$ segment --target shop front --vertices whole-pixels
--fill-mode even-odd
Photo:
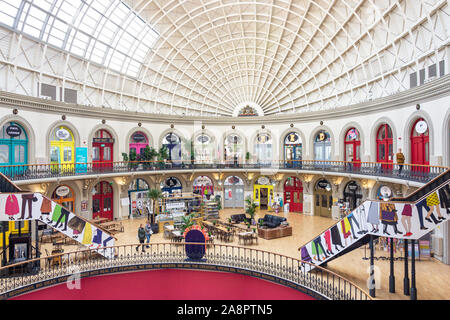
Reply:
[[[303,187],[301,181],[296,177],[288,177],[284,184],[284,199],[283,204],[289,204],[289,212],[294,212],[303,213]]]
[[[142,179],[138,178],[138,179],[133,180],[130,184],[128,188],[129,206],[129,216],[134,217],[141,217],[148,216],[151,210],[151,206],[150,200],[148,195],[149,187],[146,181]]]
[[[429,165],[429,131],[428,124],[422,117],[416,121],[412,127],[410,136],[411,152],[411,164],[424,165]],[[418,171],[429,171],[428,167],[417,166],[413,166],[411,170]]]
[[[213,196],[214,192],[214,186],[212,180],[207,176],[199,176],[194,180],[193,185],[193,192],[196,194],[200,195],[205,198],[209,200],[212,194]]]
[[[254,146],[254,151],[256,159],[256,163],[259,164],[266,165],[271,163],[272,159],[272,139],[270,135],[266,133],[261,133],[256,136],[256,140]]]
[[[225,179],[224,184],[224,208],[244,208],[244,183],[242,179],[236,176],[230,176]]]
[[[111,183],[105,181],[101,181],[93,188],[92,193],[92,197],[93,219],[98,217],[102,218],[106,218],[109,220],[113,220],[113,199],[114,195]]]
[[[163,142],[163,147],[164,145],[167,149],[168,153],[169,156],[167,160],[172,161],[170,162],[174,165],[179,165],[181,164],[182,154],[181,156],[182,149],[181,140],[179,136],[172,132],[170,132],[164,137]]]
[[[51,198],[52,200],[68,210],[72,212],[74,212],[75,206],[75,196],[73,190],[69,186],[63,185],[59,185],[54,191]]]
[[[196,136],[196,137],[194,141],[194,154],[195,162],[199,164],[205,163],[206,164],[210,164],[214,162],[214,148],[213,139],[208,135],[203,133]]]
[[[93,154],[92,158],[93,162],[93,168],[102,169],[112,168],[113,164],[113,150],[114,140],[112,136],[108,131],[101,129],[96,132],[93,139],[92,146]]]
[[[388,124],[382,124],[378,130],[377,135],[376,143],[377,147],[377,162],[382,163],[380,167],[384,170],[392,170],[393,168],[392,164],[394,156],[393,143],[393,136],[391,128]]]
[[[52,170],[69,171],[73,170],[74,166],[75,146],[74,137],[72,131],[68,128],[63,126],[59,126],[53,130],[50,139],[50,162],[56,166],[52,166]]]
[[[236,134],[230,134],[225,138],[224,145],[224,159],[226,164],[231,165],[238,166],[243,161],[244,153],[244,147],[243,143],[244,141],[242,137]]]
[[[314,215],[328,218],[332,218],[332,207],[333,203],[332,190],[331,184],[325,179],[321,179],[315,184],[314,195]]]
[[[253,199],[256,204],[258,204],[258,208],[263,210],[267,210],[273,208],[273,201],[275,200],[274,195],[274,186],[272,183],[271,179],[265,176],[260,176],[254,184],[253,191]]]
[[[162,192],[166,192],[170,195],[174,195],[173,196],[177,195],[181,195],[182,191],[182,185],[179,179],[175,177],[169,177],[161,184],[161,188]]]
[[[133,150],[134,151],[136,155],[140,155],[149,144],[149,141],[146,135],[142,132],[139,131],[134,133],[133,134],[130,139],[129,146],[130,154]]]
[[[350,170],[354,168],[360,168],[361,164],[360,151],[361,143],[360,138],[360,134],[356,128],[352,128],[347,131],[345,138],[344,142],[345,148],[344,150],[345,154],[345,159],[348,163],[348,167]]]
[[[321,130],[316,136],[314,142],[314,160],[325,161],[330,161],[331,159],[331,138],[329,133],[323,130]]]
[[[14,166],[27,164],[28,156],[28,138],[25,130],[18,123],[12,122],[8,122],[1,128],[0,135],[0,166]],[[23,173],[26,167],[13,167],[15,168],[2,167],[0,172],[12,176]]]
[[[363,194],[362,195],[362,190],[358,183],[355,181],[351,181],[345,186],[344,191],[344,201],[349,204],[346,206],[351,210],[353,210],[359,206],[362,202]]]
[[[288,168],[298,168],[302,166],[301,159],[302,161],[302,143],[301,138],[299,134],[295,132],[291,132],[285,136],[284,141],[284,152],[285,166]]]

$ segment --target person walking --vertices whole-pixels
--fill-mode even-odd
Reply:
[[[401,174],[405,161],[405,157],[403,153],[401,147],[400,149],[399,147],[398,152],[396,155],[396,161],[399,167],[399,175]]]
[[[150,220],[149,222],[148,220],[145,226],[145,231],[146,243],[147,243],[146,247],[149,248],[150,239],[153,232],[151,228]]]
[[[138,236],[139,242],[142,246],[142,252],[145,252],[144,244],[145,240],[145,235],[146,233],[142,223],[140,226],[138,230]],[[136,251],[138,251],[139,247],[139,246],[140,245],[136,246]]]

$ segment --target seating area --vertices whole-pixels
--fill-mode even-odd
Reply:
[[[265,218],[261,218],[258,220],[258,224],[269,228],[275,228],[281,225],[281,223],[286,221],[287,219],[284,217],[277,216],[268,214],[267,214],[263,217]]]
[[[250,217],[248,217],[244,214],[234,214],[236,215],[231,215],[231,219],[232,223],[236,224],[251,220],[250,219]]]

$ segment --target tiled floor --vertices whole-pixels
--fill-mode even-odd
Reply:
[[[257,244],[253,244],[252,247],[281,254],[292,257],[300,258],[298,247],[309,241],[320,232],[336,222],[331,219],[294,213],[289,213],[287,217],[288,221],[293,228],[293,235],[288,237],[270,240],[259,238]],[[450,279],[450,267],[434,259],[426,261],[416,261],[416,285],[419,299],[449,299]],[[369,261],[362,258],[370,253],[364,253],[364,246],[329,263],[327,268],[348,279],[367,291],[367,285]],[[376,297],[382,299],[410,299],[403,295],[403,279],[404,261],[395,261],[396,293],[392,294],[388,292],[389,266],[389,261],[377,260],[374,264],[379,272],[379,282],[380,288],[376,290]],[[139,224],[146,223],[144,219],[138,219],[122,220],[126,232],[117,234],[116,245],[137,243],[137,231]],[[226,222],[231,214],[243,213],[242,209],[226,209],[220,211],[220,219]],[[151,243],[158,243],[170,241],[163,238],[163,233],[152,234]],[[77,246],[66,246],[65,252],[77,250]],[[230,245],[243,246],[237,243],[239,238],[235,237],[234,242],[226,243]],[[256,213],[256,220],[268,212],[261,211]],[[385,254],[384,252],[376,251],[378,256]],[[214,242],[221,243],[219,240]]]

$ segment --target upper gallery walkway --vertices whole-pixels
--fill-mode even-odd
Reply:
[[[405,164],[401,166],[392,163],[356,162],[334,161],[303,160],[299,161],[276,161],[261,163],[243,163],[233,162],[201,163],[194,161],[137,161],[101,162],[53,164],[33,164],[0,166],[0,172],[12,180],[21,184],[43,181],[51,181],[66,177],[72,179],[84,179],[101,176],[105,177],[112,176],[155,174],[167,172],[177,173],[196,172],[259,172],[266,175],[274,175],[278,173],[307,174],[314,174],[340,176],[350,176],[354,178],[371,179],[401,183],[405,181],[411,182],[413,186],[420,186],[446,171],[449,167],[411,164]]]

